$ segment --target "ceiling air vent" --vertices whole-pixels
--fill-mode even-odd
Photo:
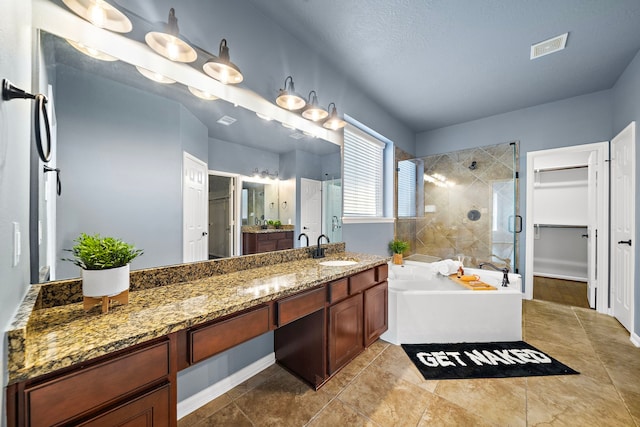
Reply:
[[[563,34],[558,36],[538,43],[531,46],[531,50],[530,57],[531,60],[553,53],[565,49],[568,33]]]
[[[294,133],[289,134],[289,137],[298,140],[304,138],[304,135],[302,133],[296,132]]]
[[[234,118],[226,115],[217,120],[217,123],[227,126],[228,126],[234,123],[237,119]]]

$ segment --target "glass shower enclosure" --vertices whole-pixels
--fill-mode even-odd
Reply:
[[[476,267],[482,262],[489,262],[501,268],[506,267],[517,272],[518,258],[517,244],[518,234],[522,230],[521,218],[518,214],[518,142],[512,142],[398,161],[396,169],[397,173],[396,204],[397,209],[396,238],[409,241],[411,250],[408,259],[423,259],[426,255],[442,259],[464,259],[464,265]]]

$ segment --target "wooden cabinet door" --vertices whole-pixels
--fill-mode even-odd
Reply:
[[[363,350],[363,294],[358,294],[334,305],[329,307],[328,334],[328,361],[329,375],[334,373],[349,362]]]
[[[169,388],[171,387],[167,384],[138,398],[123,404],[80,425],[82,426],[101,427],[121,426],[122,427],[161,427],[173,425],[169,417],[170,393]]]
[[[364,345],[367,347],[377,340],[381,334],[387,330],[388,326],[388,285],[386,281],[369,289],[364,292]]]

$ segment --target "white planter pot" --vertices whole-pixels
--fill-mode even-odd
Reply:
[[[130,288],[129,275],[130,267],[128,263],[127,265],[121,267],[103,270],[82,270],[82,283],[83,295],[89,297],[99,297],[116,295]]]

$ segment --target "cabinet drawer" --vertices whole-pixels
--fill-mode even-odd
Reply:
[[[339,301],[343,299],[349,295],[348,288],[348,279],[345,278],[334,282],[330,283],[329,288],[329,302],[332,303]]]
[[[376,283],[375,276],[375,269],[372,268],[363,272],[354,275],[349,278],[349,293],[354,294],[362,291],[370,287]]]
[[[84,414],[99,406],[113,402],[156,381],[167,377],[170,373],[169,352],[169,342],[162,342],[146,348],[82,369],[25,390],[27,417],[27,426],[47,426],[69,421],[76,416]]]
[[[277,241],[273,240],[267,240],[265,241],[258,241],[257,246],[257,252],[259,253],[263,252],[267,252],[276,250],[277,246]]]
[[[376,269],[376,282],[380,283],[388,279],[388,264],[382,264],[384,265],[377,266]]]
[[[278,250],[291,249],[293,248],[293,240],[289,239],[282,239],[277,241],[277,248]]]
[[[278,312],[278,326],[282,326],[323,308],[326,301],[326,292],[324,287],[305,292],[300,294],[285,298],[277,302]]]
[[[260,335],[269,331],[269,307],[265,306],[214,324],[197,328],[189,331],[188,336],[188,343],[190,351],[190,361],[192,364],[198,362]]]
[[[134,426],[162,427],[171,425],[170,414],[170,386],[167,384],[144,395],[131,401],[123,404],[80,425],[93,427]]]

